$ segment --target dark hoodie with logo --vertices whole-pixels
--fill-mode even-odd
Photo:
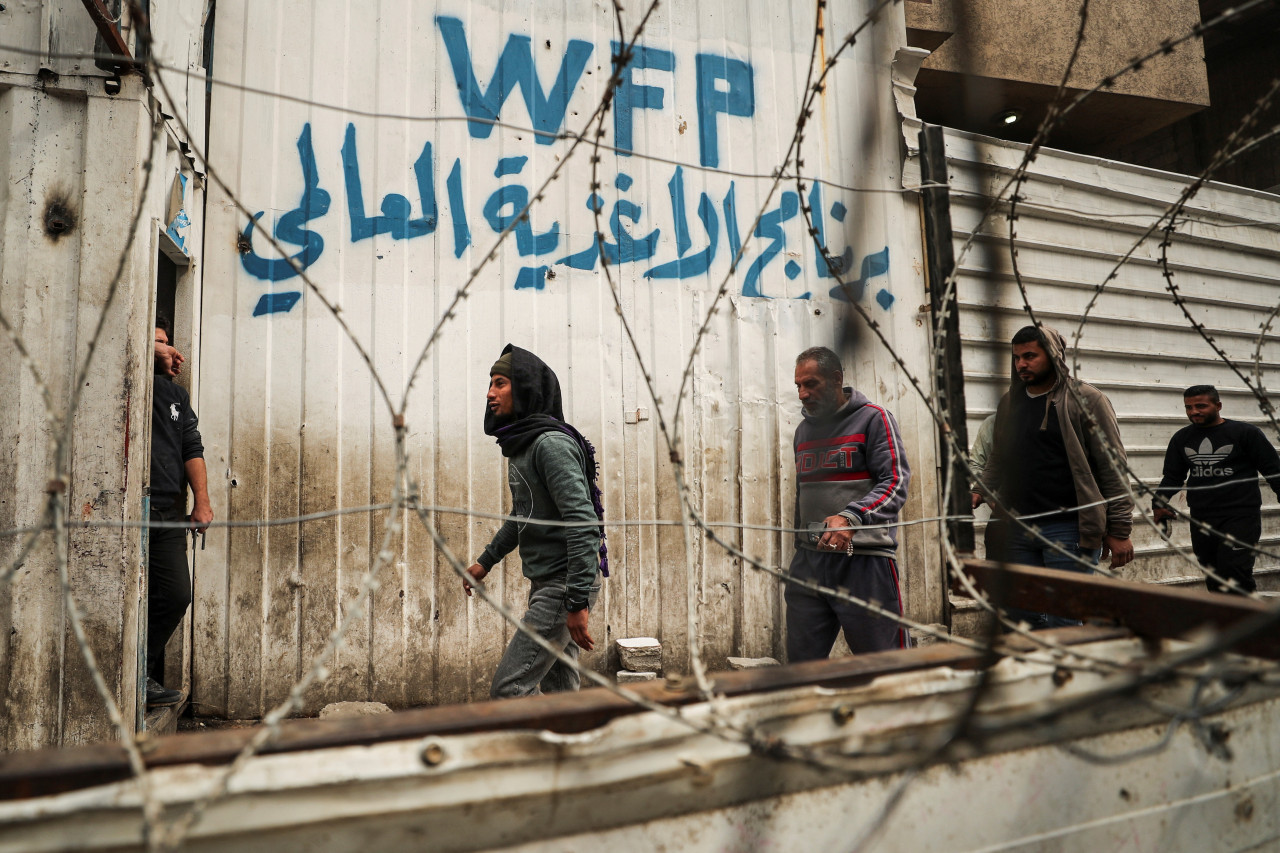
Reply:
[[[1280,499],[1280,457],[1263,432],[1251,424],[1225,419],[1216,426],[1188,425],[1174,434],[1167,449],[1163,469],[1163,475],[1153,506],[1162,506],[1186,484],[1189,488],[1187,498],[1191,513],[1196,519],[1218,521],[1244,516],[1259,517],[1262,498],[1257,478],[1261,472]]]
[[[192,408],[188,393],[165,373],[156,372],[153,386],[153,410],[151,444],[150,489],[152,504],[158,508],[184,508],[187,483],[184,464],[192,458],[203,458],[203,447],[196,414]]]
[[[513,415],[502,420],[486,407],[484,433],[495,436],[508,460],[508,479],[512,497],[511,515],[518,518],[504,522],[476,562],[488,570],[518,546],[524,577],[545,582],[564,575],[567,601],[585,603],[598,575],[600,542],[599,518],[592,495],[594,473],[589,446],[576,430],[564,423],[560,387],[554,371],[532,352],[509,345],[503,350],[512,354]],[[579,526],[548,526],[537,524],[534,520],[592,523]]]
[[[796,499],[796,548],[815,551],[817,538],[809,532],[812,525],[821,525],[830,515],[839,515],[849,520],[855,529],[852,535],[853,554],[892,557],[896,554],[897,528],[867,525],[894,525],[906,497],[911,474],[894,417],[885,409],[873,403],[859,391],[845,387],[850,400],[826,418],[806,415],[795,431],[794,444],[797,480]]]
[[[1131,534],[1133,505],[1123,475],[1108,458],[1107,446],[1120,464],[1127,462],[1114,411],[1107,396],[1092,386],[1072,377],[1065,359],[1065,342],[1060,332],[1044,324],[1040,327],[1046,350],[1056,374],[1056,381],[1048,393],[1028,400],[1026,386],[1012,368],[1009,390],[1002,398],[997,409],[993,449],[981,478],[984,491],[996,493],[1005,503],[1012,492],[1021,491],[1028,460],[1019,456],[1020,444],[1013,440],[1015,420],[1029,412],[1022,407],[1031,406],[1039,416],[1039,433],[1060,433],[1065,465],[1071,476],[1071,483],[1054,483],[1055,498],[1050,501],[1055,509],[1064,505],[1057,496],[1070,494],[1068,488],[1073,486],[1076,505],[1080,547],[1091,549],[1100,548],[1104,535],[1126,540]],[[1030,506],[1011,506],[1023,516],[1042,508],[1035,500],[1029,501]]]

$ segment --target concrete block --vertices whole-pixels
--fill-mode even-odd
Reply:
[[[949,602],[951,606],[951,632],[952,636],[975,639],[988,635],[993,617],[974,600],[964,596],[949,594]]]
[[[925,626],[937,633],[929,633],[913,629],[909,629],[909,635],[914,646],[925,646],[935,644],[944,640],[950,633],[946,625],[938,623],[935,623]]]
[[[617,671],[616,678],[617,683],[621,684],[656,680],[657,674],[653,672],[634,672],[626,670]]]
[[[328,704],[319,712],[320,719],[339,719],[372,716],[385,713],[390,713],[391,709],[383,703],[373,702],[348,701]]]
[[[657,639],[648,637],[618,639],[616,642],[622,667],[633,672],[652,672],[656,673],[662,671],[662,649],[661,644]]]
[[[731,670],[742,670],[753,669],[777,666],[781,666],[781,662],[771,657],[752,658],[738,657],[728,657],[727,661]]]
[[[145,731],[152,735],[163,735],[176,734],[178,729],[178,720],[188,705],[189,699],[185,698],[177,705],[149,709],[145,716]]]

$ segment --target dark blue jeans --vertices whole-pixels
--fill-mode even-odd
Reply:
[[[1085,568],[1072,557],[1078,557],[1093,566],[1097,566],[1101,549],[1082,549],[1079,544],[1078,525],[1076,521],[1063,521],[1037,522],[1033,520],[1031,524],[1038,526],[1042,537],[1061,546],[1067,553],[1057,551],[1033,535],[1016,522],[1011,522],[1007,548],[1009,562],[1060,570],[1092,573],[1092,568]],[[1015,622],[1026,621],[1033,630],[1076,625],[1081,622],[1043,613],[1037,613],[1016,608],[1007,608],[1007,614]]]

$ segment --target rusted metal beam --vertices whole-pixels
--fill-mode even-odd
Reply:
[[[578,692],[410,710],[370,717],[341,720],[296,720],[285,723],[277,740],[262,751],[271,754],[487,731],[544,729],[564,733],[585,731],[644,709],[602,688]],[[975,668],[985,659],[983,653],[946,643],[925,647],[713,675],[714,689],[728,697],[808,686],[847,687],[867,683],[880,676],[942,667]],[[0,800],[48,795],[127,779],[131,774],[125,751],[115,743],[11,753],[0,756]],[[160,737],[148,743],[143,756],[148,767],[194,764],[219,765],[231,762],[253,735],[253,729],[236,729]],[[673,686],[661,681],[633,685],[634,693],[669,707],[700,701],[696,692],[683,683]],[[1051,634],[1059,643],[1070,645],[1129,636],[1125,630],[1091,627],[1059,629]],[[1006,638],[1006,649],[1027,651],[1036,645],[1023,638]]]
[[[1140,636],[1158,638],[1184,638],[1206,627],[1221,630],[1274,610],[1261,602],[1244,597],[1124,581],[1093,575],[984,561],[971,560],[964,563],[964,571],[995,600],[1010,606],[1081,620],[1114,620]],[[1272,660],[1280,659],[1280,633],[1273,629],[1245,639],[1234,646],[1235,651]]]
[[[939,447],[948,448],[948,437],[953,437],[957,447],[964,449],[969,447],[966,420],[966,405],[959,322],[959,304],[955,287],[944,300],[946,280],[954,273],[953,238],[943,128],[937,125],[925,124],[919,134],[919,159],[922,181],[925,185],[922,195],[927,277],[932,315],[935,324],[943,317],[944,338],[935,358],[935,387],[948,415],[947,422],[939,427]],[[963,554],[972,555],[974,551],[974,537],[967,468],[958,458],[951,457],[950,475],[956,485],[949,491],[947,532],[954,546]]]
[[[136,64],[114,18],[101,0],[81,0],[100,35],[112,53],[117,55],[121,58],[120,65],[123,69],[136,69]]]

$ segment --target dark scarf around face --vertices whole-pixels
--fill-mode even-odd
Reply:
[[[583,452],[586,463],[586,474],[595,514],[600,522],[604,520],[602,493],[598,486],[598,467],[593,446],[576,428],[564,421],[562,397],[557,376],[537,355],[508,343],[501,354],[511,353],[511,375],[513,415],[499,419],[486,405],[484,419],[484,432],[495,437],[504,457],[510,457],[528,448],[542,434],[549,431],[561,432],[573,438]],[[605,529],[602,522],[600,528],[599,564],[603,576],[609,577]]]

